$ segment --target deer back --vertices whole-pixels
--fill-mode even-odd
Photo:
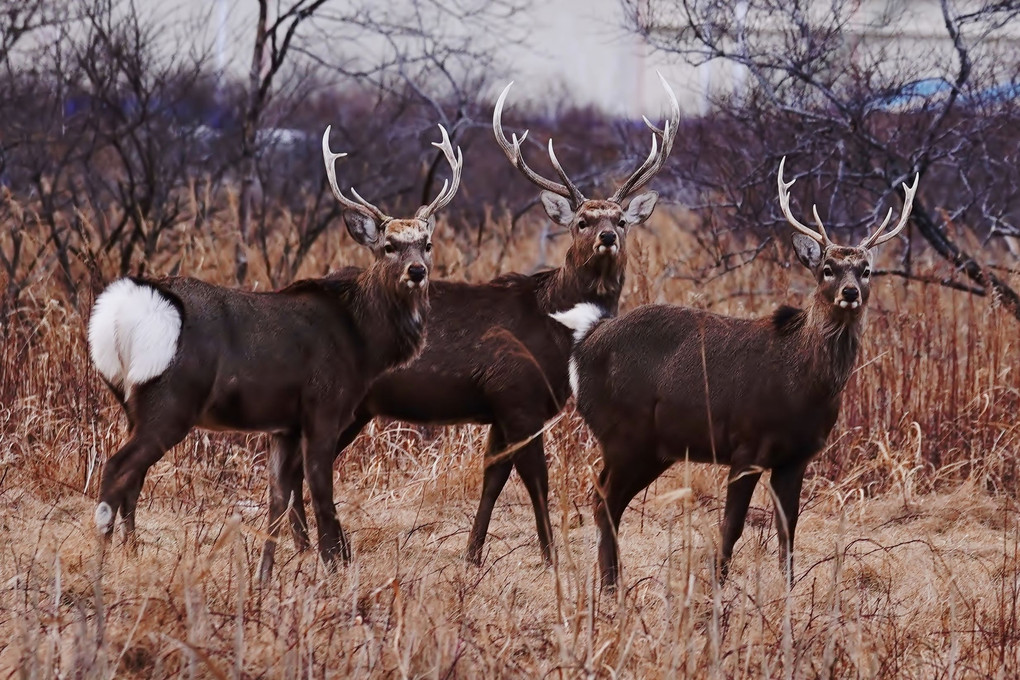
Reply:
[[[217,429],[270,430],[296,427],[302,393],[312,380],[340,389],[365,390],[373,367],[386,361],[380,353],[371,350],[352,308],[357,298],[357,278],[350,276],[287,292],[256,293],[224,288],[186,277],[140,282],[173,303],[180,312],[181,323],[175,353],[166,370],[154,380],[173,387],[168,390],[151,390],[175,401],[170,413],[189,403],[188,412],[197,409],[198,424]]]

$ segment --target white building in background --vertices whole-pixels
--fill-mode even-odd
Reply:
[[[664,56],[652,54],[640,38],[625,31],[623,13],[619,0],[534,0],[533,8],[523,19],[526,36],[524,45],[500,45],[497,38],[493,43],[505,62],[511,65],[507,74],[516,81],[515,99],[558,102],[565,100],[584,105],[591,104],[609,113],[633,116],[661,111],[664,106],[664,97],[654,72],[660,69],[673,86],[686,112],[701,113],[708,109],[710,94],[744,88],[747,75],[731,63],[718,60],[696,67],[671,63]],[[136,0],[140,9],[174,17],[198,18],[194,39],[213,49],[217,65],[242,76],[249,67],[256,3],[252,0]],[[862,0],[850,24],[847,42],[875,45],[892,42],[913,44],[930,52],[933,46],[947,53],[951,51],[938,0]],[[738,0],[733,4],[736,22],[743,21],[747,3]],[[810,11],[823,11],[828,3],[815,3]],[[769,30],[759,25],[752,28],[761,35]]]

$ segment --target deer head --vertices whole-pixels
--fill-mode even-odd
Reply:
[[[445,181],[438,195],[430,204],[420,207],[411,219],[397,219],[384,214],[379,208],[366,200],[352,187],[350,191],[354,199],[350,199],[341,192],[336,177],[335,160],[348,154],[331,152],[329,145],[330,125],[326,128],[322,142],[322,151],[328,180],[334,196],[343,207],[342,215],[349,234],[358,243],[370,249],[375,254],[375,261],[370,269],[376,275],[388,280],[392,289],[402,290],[409,295],[422,297],[427,289],[428,273],[432,263],[432,236],[435,226],[435,214],[450,203],[459,187],[463,166],[463,157],[459,146],[455,154],[446,129],[440,125],[442,141],[432,143],[442,151],[451,167],[453,179]]]
[[[823,309],[828,308],[832,314],[853,319],[862,313],[869,299],[870,292],[873,249],[897,236],[908,222],[919,178],[916,174],[912,187],[902,184],[905,194],[899,222],[891,231],[885,231],[892,217],[891,207],[880,226],[857,246],[840,246],[829,240],[815,205],[812,212],[817,231],[799,222],[791,213],[789,191],[796,179],[784,182],[785,156],[780,163],[778,175],[779,201],[784,217],[799,233],[793,235],[793,244],[799,260],[814,274],[816,280],[815,303]]]
[[[643,222],[652,214],[658,195],[654,190],[637,195],[625,205],[627,199],[645,185],[658,173],[672,149],[679,121],[679,105],[674,93],[663,77],[658,75],[671,103],[671,116],[660,130],[644,117],[645,124],[652,130],[651,151],[646,159],[608,200],[588,199],[571,180],[557,159],[551,138],[548,143],[548,152],[551,163],[561,182],[557,182],[542,177],[528,166],[522,157],[521,146],[529,131],[519,137],[513,133],[509,141],[502,130],[501,113],[513,81],[507,85],[498,98],[493,115],[493,132],[498,143],[511,163],[530,181],[543,189],[541,199],[546,212],[554,222],[568,228],[573,242],[567,256],[567,264],[579,270],[586,269],[600,277],[622,276],[626,258],[626,237],[630,227]]]

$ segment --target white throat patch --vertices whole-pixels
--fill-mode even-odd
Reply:
[[[585,338],[591,329],[604,315],[603,309],[596,304],[587,302],[578,304],[569,310],[549,314],[552,318],[573,331],[574,342],[579,343]]]

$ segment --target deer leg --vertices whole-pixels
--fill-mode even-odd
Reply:
[[[745,468],[737,468],[731,467],[728,479],[726,500],[721,527],[722,546],[718,564],[720,582],[724,582],[728,574],[729,565],[735,544],[742,534],[748,508],[756,485],[762,472],[752,472]]]
[[[553,545],[552,530],[548,505],[548,471],[541,434],[514,453],[513,463],[529,494],[535,516],[537,533],[544,561],[547,566],[553,566]]]
[[[297,551],[304,552],[310,548],[310,539],[308,531],[308,522],[305,505],[303,500],[304,474],[300,456],[298,456],[296,464],[288,471],[290,476],[289,493],[286,497],[290,508],[289,518],[292,537]]]
[[[152,393],[141,392],[136,398],[135,427],[125,445],[106,462],[100,484],[99,502],[95,511],[94,520],[98,529],[107,540],[111,537],[115,520],[119,512],[125,520],[125,529],[129,538],[135,527],[135,508],[148,469],[163,457],[165,452],[181,441],[194,424],[194,416],[190,414],[167,414],[165,409],[160,407],[158,399],[152,398]]]
[[[613,485],[615,478],[608,467],[604,467],[599,477],[598,484],[595,490],[594,516],[598,538],[598,560],[602,583],[607,588],[614,589],[618,580],[619,564],[617,533],[623,509],[617,498],[618,494]]]
[[[506,483],[513,468],[513,462],[505,452],[505,439],[498,424],[490,426],[485,455],[482,492],[480,502],[470,534],[467,552],[467,560],[474,565],[481,565],[482,550],[494,505]]]
[[[135,516],[137,503],[142,486],[140,481],[125,492],[121,513],[123,519],[124,537],[124,545],[133,553],[137,551],[137,543],[135,529]]]
[[[334,461],[341,456],[346,449],[350,446],[364,428],[373,418],[372,414],[361,408],[354,415],[354,420],[341,433],[338,440]]]
[[[271,487],[278,486],[278,490],[270,489],[271,515],[270,520],[271,534],[274,539],[279,535],[279,527],[273,532],[274,521],[272,502],[282,498],[283,507],[290,507],[289,517],[291,532],[298,552],[306,550],[310,547],[307,516],[303,498],[304,468],[303,459],[297,449],[299,438],[294,438],[293,449],[288,452],[283,461],[270,465]],[[355,421],[345,429],[339,438],[334,455],[334,462],[353,441],[373,416],[365,411],[359,411],[355,417]],[[267,541],[264,547],[260,576],[261,581],[270,578],[273,565],[274,541]],[[337,529],[341,542],[345,561],[350,559],[349,546],[345,535],[338,523]],[[279,515],[274,516],[278,518],[282,516],[282,509]],[[329,474],[333,474],[331,466]]]
[[[598,556],[602,583],[608,589],[614,589],[619,579],[619,560],[618,533],[622,515],[631,500],[665,471],[671,463],[657,459],[652,456],[636,456],[632,457],[603,453],[604,466],[595,493],[595,521],[599,539]],[[613,465],[605,462],[609,460],[627,460],[627,465]]]
[[[121,401],[131,426],[129,440],[105,464],[100,484],[99,502],[94,513],[95,524],[105,539],[110,540],[118,512],[124,519],[125,541],[130,547],[134,542],[136,506],[148,469],[163,457],[165,453],[183,439],[195,424],[198,414],[193,406],[181,405],[176,408],[167,408],[167,404],[177,404],[172,396],[178,390],[172,379],[164,376],[136,389],[128,403]]]
[[[303,465],[301,456],[295,456],[296,465],[288,469],[293,478],[292,487],[295,492],[295,500],[290,518],[292,535],[299,550],[306,550],[309,546],[308,524],[305,508],[303,502]],[[373,416],[365,411],[359,411],[355,416],[354,422],[344,430],[339,439],[333,463],[357,437]]]
[[[778,501],[775,510],[775,515],[779,544],[780,563],[786,577],[788,585],[792,588],[793,582],[793,555],[794,535],[799,513],[799,502],[803,479],[807,466],[806,462],[775,469],[771,473],[770,483]]]
[[[334,429],[324,428],[307,429],[303,437],[303,460],[305,480],[310,490],[311,500],[317,524],[320,555],[328,568],[332,569],[337,555],[345,562],[350,561],[350,546],[338,519],[333,494],[333,463],[338,435]]]
[[[296,464],[290,471],[293,476],[293,488],[295,492],[294,512],[290,515],[292,533],[299,550],[305,550],[309,548],[308,524],[305,509],[302,498],[303,478],[303,465],[300,456],[295,456]],[[354,421],[342,431],[337,444],[333,459],[333,464],[357,437],[373,416],[362,409],[356,413]]]
[[[97,528],[108,539],[112,534],[114,522],[118,512],[128,520],[125,526],[126,531],[133,531],[136,501],[148,469],[164,455],[179,439],[168,446],[149,436],[137,433],[130,437],[128,442],[109,460],[100,485],[100,501],[96,509],[94,517]]]
[[[296,521],[294,517],[299,507],[303,511],[303,501],[301,497],[301,481],[302,467],[299,453],[300,437],[294,434],[276,435],[271,438],[268,466],[270,473],[268,538],[264,544],[259,573],[259,581],[264,584],[268,581],[272,573],[276,548],[285,513],[290,505],[291,522]],[[297,468],[298,476],[296,487],[293,472]],[[304,547],[307,548],[307,532]]]

